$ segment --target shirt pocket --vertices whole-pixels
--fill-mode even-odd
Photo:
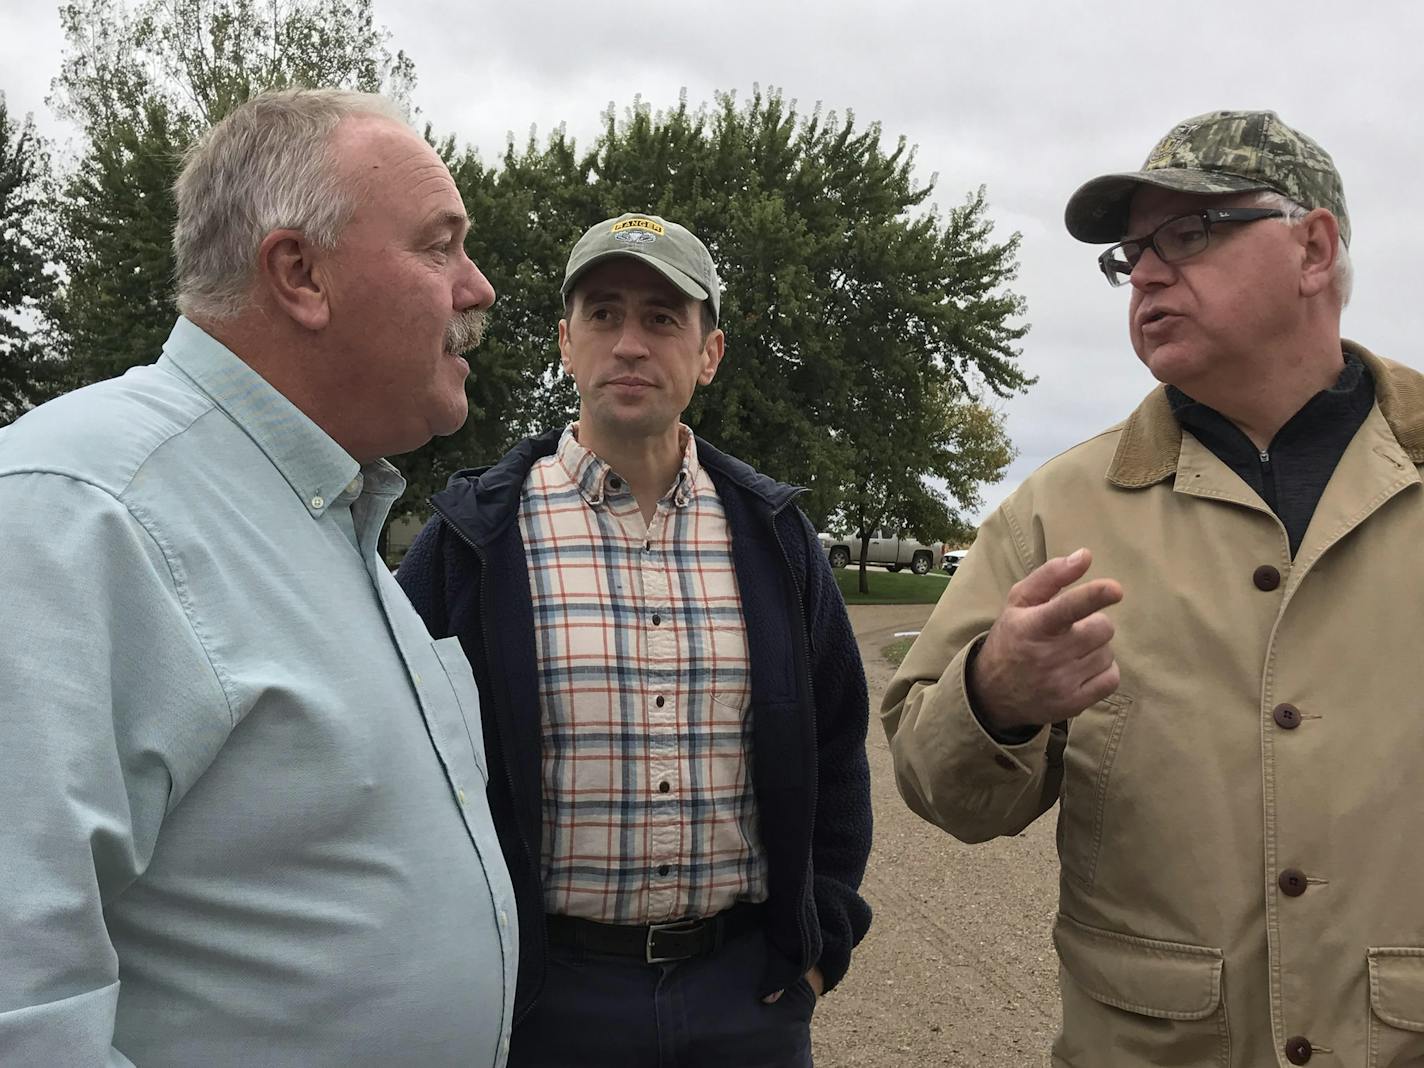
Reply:
[[[1368,1068],[1404,1068],[1424,1062],[1424,947],[1378,947],[1369,949],[1367,954],[1370,993],[1369,1054],[1367,1061]]]
[[[1223,955],[1222,950],[1121,934],[1091,927],[1060,913],[1053,934],[1063,974],[1060,981],[1064,1026],[1054,1052],[1065,1062],[1103,1068],[1134,1068],[1141,1065],[1227,1068],[1230,1061],[1230,1035],[1222,992]]]
[[[483,781],[487,783],[488,774],[483,735],[479,696],[470,667],[457,637],[450,637],[432,641],[432,648],[448,683],[453,700],[450,707],[458,713],[458,730],[450,733],[449,743],[458,747],[468,746]]]
[[[1118,692],[1091,706],[1068,724],[1068,745],[1064,751],[1058,834],[1059,854],[1064,871],[1086,890],[1091,890],[1095,884],[1101,849],[1105,811],[1108,803],[1112,772],[1134,702],[1134,697]]]
[[[711,700],[724,708],[744,715],[750,706],[750,661],[745,627],[740,624],[714,623],[709,628],[710,645],[708,649],[708,673]]]

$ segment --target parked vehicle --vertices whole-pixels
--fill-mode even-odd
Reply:
[[[947,576],[953,576],[967,554],[967,550],[950,550],[945,552],[943,558],[942,567]]]
[[[944,550],[944,543],[924,544],[909,538],[897,537],[891,530],[875,531],[869,541],[867,563],[882,566],[893,572],[907,566],[914,574],[923,575],[940,565]],[[822,534],[817,535],[828,554],[832,567],[842,568],[860,561],[861,539],[857,537]]]

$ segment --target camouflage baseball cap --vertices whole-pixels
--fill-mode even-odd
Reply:
[[[617,258],[631,258],[647,264],[691,298],[709,303],[715,321],[719,313],[720,282],[710,254],[704,244],[685,227],[653,215],[637,213],[627,213],[597,224],[584,233],[570,253],[561,293],[566,300],[580,276],[596,265]]]
[[[1215,111],[1180,122],[1154,147],[1140,171],[1105,175],[1083,184],[1068,201],[1064,223],[1072,236],[1088,243],[1111,243],[1125,238],[1131,198],[1143,184],[1190,193],[1217,194],[1273,189],[1309,209],[1320,207],[1330,210],[1338,220],[1342,240],[1349,245],[1350,228],[1341,178],[1329,155],[1313,140],[1282,122],[1273,111]]]

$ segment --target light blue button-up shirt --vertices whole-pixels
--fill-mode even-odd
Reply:
[[[190,322],[179,320],[159,362],[46,404],[0,432],[0,1065],[503,1065],[511,1021],[517,955],[514,899],[485,799],[486,774],[476,690],[456,638],[434,642],[374,551],[379,530],[404,481],[383,461],[363,467],[236,356]]]

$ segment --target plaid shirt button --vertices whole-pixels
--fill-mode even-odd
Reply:
[[[750,774],[753,728],[746,633],[725,512],[709,475],[697,465],[694,439],[684,430],[685,472],[661,499],[650,523],[628,491],[604,497],[616,484],[606,464],[566,432],[555,455],[536,461],[522,489],[517,521],[526,552],[533,611],[544,792],[542,873],[546,911],[609,923],[644,924],[715,914],[742,900],[765,901],[767,868]]]

